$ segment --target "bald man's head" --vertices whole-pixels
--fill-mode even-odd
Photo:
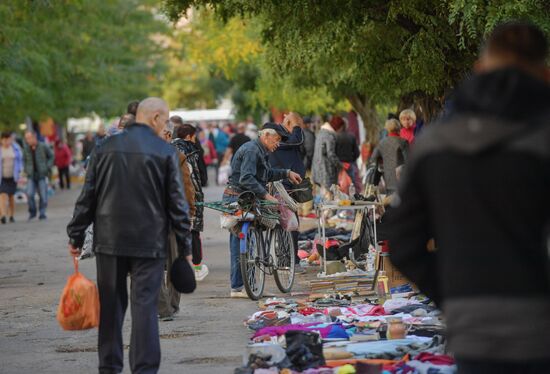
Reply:
[[[136,121],[138,123],[142,123],[150,126],[158,135],[163,130],[169,118],[169,109],[167,103],[163,100],[159,98],[153,97],[148,98],[140,102],[137,110]]]
[[[287,130],[291,132],[294,126],[301,126],[303,125],[303,121],[302,117],[298,114],[294,112],[289,112],[285,117],[283,121],[283,125]]]

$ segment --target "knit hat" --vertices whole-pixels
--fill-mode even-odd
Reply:
[[[345,124],[345,123],[342,117],[338,116],[333,116],[329,122],[332,127],[335,131],[339,131]]]
[[[183,293],[192,293],[196,288],[196,284],[195,273],[193,269],[187,260],[183,257],[178,257],[173,263],[171,269],[171,281],[174,287],[178,292]]]

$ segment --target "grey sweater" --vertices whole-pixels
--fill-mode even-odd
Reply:
[[[324,124],[318,134],[315,143],[315,148],[312,165],[312,177],[314,182],[324,188],[329,189],[334,184],[338,184],[338,175],[341,165],[336,153],[336,133],[329,124]]]
[[[381,140],[373,152],[370,162],[373,163],[383,163],[383,172],[386,188],[389,193],[396,192],[398,183],[396,173],[396,168],[403,164],[407,161],[408,148],[408,144],[406,140],[402,138],[394,136],[388,136]]]

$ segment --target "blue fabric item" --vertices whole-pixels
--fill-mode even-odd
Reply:
[[[248,142],[242,145],[234,156],[231,164],[232,174],[229,179],[229,185],[235,187],[239,190],[244,191],[252,191],[259,197],[263,198],[267,194],[266,185],[268,182],[280,180],[287,178],[287,169],[275,169],[270,166],[268,159],[268,152],[258,138],[257,140]]]
[[[296,126],[290,134],[285,128],[281,126],[282,129],[288,134],[288,138],[285,142],[281,142],[279,146],[275,152],[269,155],[269,163],[275,168],[281,168],[290,169],[298,174],[303,178],[306,172],[301,153],[300,152],[300,148],[304,141],[304,136],[303,131],[300,127]],[[292,187],[291,183],[286,179],[283,183],[287,189],[291,189]]]
[[[396,348],[402,346],[406,346],[410,344],[417,343],[422,343],[422,340],[410,338],[404,338],[406,339],[384,340],[351,344],[346,347],[347,351],[359,356],[367,354],[376,354],[393,353],[397,354]]]
[[[29,213],[31,217],[36,217],[36,208],[35,195],[37,191],[39,195],[39,213],[41,217],[45,216],[47,205],[48,196],[47,193],[47,187],[46,178],[42,178],[37,180],[30,178],[27,183],[27,192],[29,209]]]
[[[332,325],[330,333],[328,334],[328,338],[340,338],[349,339],[349,336],[343,326],[339,324],[336,324]]]
[[[222,154],[226,151],[229,144],[229,137],[224,131],[220,130],[219,130],[215,138],[215,145],[216,151],[218,154]]]
[[[391,294],[398,293],[413,292],[412,286],[409,284],[403,284],[405,285],[398,286],[390,289],[390,292]]]

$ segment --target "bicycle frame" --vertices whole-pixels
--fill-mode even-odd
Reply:
[[[246,253],[247,247],[246,249],[246,244],[248,232],[251,222],[244,222],[241,231],[242,235],[240,235],[240,253],[242,254]]]
[[[278,268],[274,265],[272,257],[273,256],[272,249],[272,242],[274,239],[274,233],[272,229],[266,228],[263,230],[259,231],[260,235],[259,236],[260,243],[258,243],[260,247],[259,250],[263,252],[264,256],[264,260],[260,261],[262,265],[269,269],[269,272],[265,269],[261,270],[272,276],[272,270],[277,270]],[[239,236],[240,250],[240,254],[245,254],[247,250],[246,244],[247,244],[248,231],[250,227],[253,222],[248,221],[243,223],[243,226],[241,232],[242,235]]]

